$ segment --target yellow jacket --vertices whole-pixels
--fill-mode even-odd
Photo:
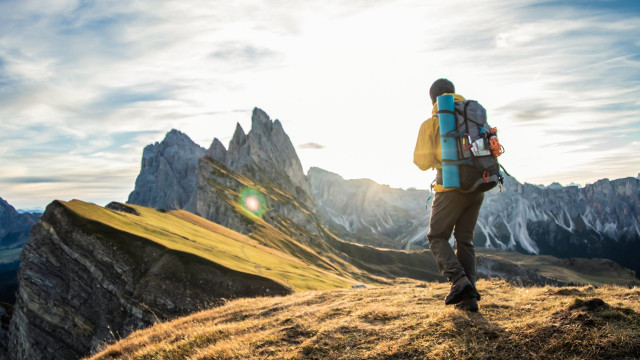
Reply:
[[[416,145],[414,152],[414,162],[421,170],[425,171],[431,168],[440,169],[442,168],[439,122],[436,115],[438,110],[436,101],[433,107],[432,113],[432,117],[422,123],[420,128]],[[440,184],[436,184],[433,189],[437,192],[441,192],[455,190],[453,189],[446,189]],[[455,94],[450,94],[454,96],[454,101],[462,101],[466,100],[462,96]]]

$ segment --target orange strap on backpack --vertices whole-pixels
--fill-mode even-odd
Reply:
[[[504,153],[504,149],[500,144],[497,137],[497,128],[493,127],[495,128],[491,128],[491,134],[489,140],[489,144],[491,153],[494,157],[498,157]]]

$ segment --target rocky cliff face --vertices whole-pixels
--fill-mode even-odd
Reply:
[[[173,209],[184,209],[191,212],[195,211],[196,202],[197,177],[196,172],[198,159],[205,155],[205,149],[196,144],[186,135],[176,130],[171,130],[162,142],[149,145],[144,149],[140,173],[136,180],[134,191],[129,195],[128,203],[156,208]]]
[[[640,253],[640,181],[633,178],[613,180],[601,180],[584,188],[555,186],[544,188],[528,184],[521,184],[509,176],[502,193],[495,189],[487,193],[479,218],[474,241],[476,246],[534,254],[547,254],[565,258],[572,257],[605,258],[611,259],[640,273],[640,263],[634,254]],[[425,235],[428,230],[429,208],[426,215],[420,209],[428,195],[411,190],[398,190],[394,196],[406,202],[404,206],[413,210],[404,212],[399,210],[402,206],[390,200],[378,201],[388,190],[368,182],[350,180],[346,181],[318,170],[308,172],[314,195],[325,218],[350,232],[356,239],[365,237],[369,234],[382,235],[397,243],[396,247],[407,247],[411,244],[428,247]],[[343,201],[346,197],[353,199],[353,203]],[[381,195],[371,194],[373,188]],[[388,232],[395,227],[399,230]]]
[[[13,207],[0,197],[0,302],[5,302],[11,304],[15,303],[15,293],[17,289],[17,274],[21,249],[28,240],[31,228],[38,220],[41,214],[35,213],[28,213],[20,214]]]
[[[640,253],[640,181],[633,178],[616,179],[612,181],[605,179],[581,188],[575,186],[547,189],[541,189],[535,185],[521,184],[510,177],[502,194],[493,192],[487,196],[478,223],[475,240],[478,245],[492,248],[517,250],[524,253],[547,254],[565,258],[572,257],[609,258],[640,273],[640,263],[634,255]]]
[[[268,212],[262,217],[273,225],[291,231],[291,225],[282,223],[282,219],[286,219],[314,234],[321,232],[315,217],[316,210],[314,201],[310,196],[311,188],[292,143],[278,120],[271,120],[262,109],[254,108],[252,116],[252,127],[247,135],[238,123],[227,150],[218,139],[214,139],[204,158],[200,160],[197,171],[198,181],[196,214],[245,234],[251,232],[250,224],[243,220],[243,215],[235,209],[239,205],[241,193],[248,190],[261,192]],[[277,189],[287,189],[284,192]]]
[[[40,222],[34,226],[30,240],[23,249],[19,277],[20,286],[10,331],[9,354],[11,359],[76,359],[86,355],[105,341],[126,335],[136,329],[148,326],[157,321],[185,315],[234,297],[290,293],[283,286],[267,279],[231,270],[190,254],[168,249],[156,243],[81,217],[59,202],[53,202],[47,208]],[[127,210],[127,206],[119,205],[113,209]]]
[[[331,227],[335,232],[343,236],[366,244],[391,248],[409,248],[412,244],[422,242],[426,234],[425,224],[428,220],[428,214],[425,205],[429,192],[424,190],[411,190],[393,189],[386,185],[380,185],[368,179],[350,180],[345,180],[339,175],[317,168],[311,168],[308,173],[308,178],[311,184],[312,191],[320,213],[331,224],[338,225]]]
[[[315,233],[319,232],[308,218],[308,213],[316,213],[315,204],[310,196],[311,188],[293,145],[279,120],[272,120],[262,109],[254,108],[252,115],[252,127],[248,134],[238,125],[227,149],[216,137],[207,151],[194,144],[185,134],[172,129],[163,142],[147,146],[144,151],[141,172],[138,177],[135,189],[129,197],[128,203],[158,208],[173,209],[179,208],[187,210],[223,225],[244,233],[249,231],[244,224],[240,215],[232,211],[233,204],[223,201],[214,190],[217,185],[237,193],[233,201],[237,203],[238,196],[245,186],[212,168],[210,163],[239,175],[249,177],[253,181],[264,185],[269,188],[273,187],[285,189],[295,196],[296,200],[269,201],[269,210],[276,212]],[[299,205],[308,210],[307,214],[300,211]],[[208,160],[198,162],[205,156]]]
[[[281,186],[294,186],[293,193],[306,194],[311,194],[309,183],[303,171],[302,166],[291,141],[285,132],[279,120],[271,120],[263,110],[255,108],[252,114],[252,127],[247,135],[238,123],[227,152],[216,138],[207,152],[207,156],[223,164],[230,169],[253,178],[261,182],[271,183]]]

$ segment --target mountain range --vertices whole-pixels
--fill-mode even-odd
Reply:
[[[176,129],[169,132],[163,141],[144,148],[141,170],[127,204],[115,202],[103,207],[81,201],[53,201],[34,227],[21,255],[17,298],[9,328],[0,329],[0,347],[9,359],[74,359],[99,350],[106,340],[126,336],[134,330],[223,303],[238,297],[275,296],[304,291],[392,284],[396,279],[409,278],[425,281],[444,282],[424,241],[428,220],[427,201],[429,191],[393,189],[367,180],[347,180],[315,167],[305,175],[295,150],[281,123],[257,108],[252,113],[252,127],[247,134],[239,124],[227,149],[217,138],[205,150]],[[550,256],[530,256],[503,249],[526,251],[525,246],[508,243],[498,230],[478,233],[477,243],[489,245],[477,255],[479,275],[484,278],[500,277],[518,284],[627,284],[635,282],[634,273],[607,259],[560,259]],[[510,179],[503,194],[516,203],[527,198],[537,209],[549,212],[532,219],[546,220],[557,209],[546,205],[545,194],[524,198],[526,187]],[[487,221],[501,221],[514,239],[519,234],[510,217],[490,213]],[[596,198],[598,206],[612,206],[618,195],[618,185],[604,197],[594,196],[583,201]],[[530,229],[543,229],[542,224],[534,223]],[[507,201],[505,211],[515,212]],[[601,212],[591,212],[598,220]]]
[[[578,257],[611,259],[640,273],[640,262],[633,255],[640,253],[640,178],[630,178],[611,180],[603,179],[584,187],[553,185],[545,187],[519,182],[508,175],[501,191],[497,188],[487,193],[476,228],[474,242],[477,247],[520,252],[524,254],[544,254],[565,258]],[[368,179],[346,180],[336,174],[317,168],[311,168],[305,177],[298,158],[279,121],[271,122],[264,110],[254,109],[252,131],[246,136],[239,124],[227,151],[217,138],[206,153],[235,171],[261,176],[261,180],[275,181],[281,185],[287,182],[276,175],[283,174],[294,180],[292,186],[301,189],[296,194],[309,210],[319,214],[324,225],[343,238],[359,243],[395,249],[412,249],[429,248],[426,239],[430,211],[429,190],[395,189]],[[147,153],[151,146],[146,147],[141,173],[129,198],[130,203],[159,208],[191,201],[199,191],[192,184],[189,192],[180,187],[159,187],[153,184],[172,182],[175,178],[189,179],[190,184],[198,183],[195,171],[167,173],[148,171],[146,164],[167,163],[166,170],[180,166],[194,168],[195,155],[205,152],[184,134],[173,130],[162,143],[153,145],[155,153]],[[195,213],[214,221],[226,224],[223,211],[216,215],[213,210],[205,206],[195,209]],[[146,189],[146,197],[140,197],[141,189]],[[154,187],[158,188],[155,192],[147,190]],[[185,148],[174,144],[188,144]]]
[[[535,185],[520,183],[512,177],[506,177],[503,190],[497,189],[487,192],[479,217],[475,232],[474,243],[477,247],[482,248],[516,251],[525,254],[544,254],[564,258],[578,257],[611,259],[640,273],[640,262],[635,254],[640,254],[640,180],[631,177],[614,180],[603,179],[582,188],[575,186],[541,188]],[[323,216],[343,238],[383,246],[409,249],[429,246],[426,237],[430,212],[429,191],[393,189],[367,180],[345,180],[340,176],[313,167],[308,174],[316,201],[320,205],[320,212]]]

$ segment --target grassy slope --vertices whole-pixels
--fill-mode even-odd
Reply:
[[[380,249],[344,241],[332,234],[330,230],[321,225],[319,219],[295,196],[291,192],[272,183],[261,183],[230,169],[210,158],[201,158],[201,166],[218,178],[229,179],[237,184],[233,188],[249,188],[258,190],[266,197],[267,203],[271,201],[281,204],[293,205],[308,217],[323,234],[313,234],[278,213],[268,213],[270,223],[261,218],[251,218],[255,229],[250,236],[255,240],[267,246],[275,248],[313,265],[346,276],[350,276],[364,283],[386,283],[388,278],[407,277],[423,280],[443,280],[436,267],[434,259],[429,252],[414,252]],[[239,194],[228,186],[223,186],[214,181],[210,181],[211,187],[216,190],[218,196],[229,204],[236,213],[245,212],[237,201]]]
[[[240,299],[223,306],[139,331],[99,353],[93,359],[424,359],[583,359],[587,358],[610,359],[631,359],[640,357],[640,288],[628,289],[616,286],[555,288],[551,287],[518,288],[499,280],[480,281],[478,286],[483,295],[480,313],[466,313],[444,305],[443,300],[449,289],[447,284],[408,282],[375,288],[305,292],[277,298]],[[599,308],[593,298],[602,299],[607,304]]]
[[[295,290],[312,290],[348,287],[359,282],[343,274],[339,275],[307,264],[292,256],[262,245],[246,236],[181,210],[166,213],[140,206],[128,205],[138,212],[141,216],[109,210],[86,202],[75,200],[69,202],[59,202],[85,222],[85,226],[96,228],[95,223],[105,225],[110,229],[135,235],[144,238],[171,249],[195,255],[236,271],[262,276],[286,285]]]
[[[215,191],[220,199],[228,204],[233,212],[244,215],[244,221],[253,224],[253,231],[250,237],[261,244],[293,256],[306,263],[322,269],[368,283],[372,282],[377,283],[385,281],[358,268],[344,259],[342,254],[326,244],[320,238],[277,212],[269,213],[265,216],[271,217],[271,223],[259,217],[249,215],[238,201],[240,193],[232,189],[253,189],[262,193],[267,200],[267,205],[272,201],[277,203],[295,206],[300,212],[314,217],[311,213],[296,196],[272,183],[259,183],[242,174],[229,169],[213,160],[205,157],[199,160],[205,171],[211,171],[218,180],[223,179],[220,183],[210,180],[209,184]],[[231,186],[222,186],[228,181],[235,184]]]
[[[559,280],[567,283],[601,285],[609,284],[626,286],[632,283],[637,284],[638,280],[631,270],[615,266],[608,266],[607,263],[602,263],[597,259],[562,259],[546,255],[527,255],[515,252],[507,251],[500,251],[485,249],[479,249],[479,256],[483,256],[504,261],[510,262],[537,273],[548,278]]]
[[[207,158],[201,158],[201,166],[218,178],[230,180],[237,184],[232,188],[252,188],[260,191],[268,201],[293,205],[308,216],[324,234],[318,238],[285,217],[274,214],[271,223],[256,217],[250,219],[254,226],[254,231],[250,236],[261,244],[274,248],[291,255],[307,263],[343,276],[354,278],[363,283],[381,283],[390,278],[403,277],[431,281],[444,281],[437,268],[433,257],[429,250],[411,251],[381,249],[345,241],[336,236],[328,229],[319,224],[317,219],[296,196],[272,183],[261,183],[227,168],[214,160]],[[588,266],[576,267],[566,267],[561,260],[548,256],[531,256],[510,252],[488,251],[478,256],[490,257],[505,262],[514,263],[549,278],[569,283],[586,284],[619,284],[626,285],[635,280],[633,274],[610,271],[605,268],[592,269]],[[236,213],[246,213],[237,201],[239,193],[226,186],[210,181],[211,188],[215,189],[219,197],[228,203]],[[312,239],[316,237],[316,241],[305,241],[300,239]]]
[[[140,206],[127,205],[137,210],[140,216],[108,210],[84,201],[59,202],[81,218],[103,224],[111,228],[145,238],[172,249],[196,255],[233,270],[266,277],[297,290],[316,290],[349,287],[357,283],[375,283],[380,284],[397,277],[405,277],[430,281],[444,281],[437,270],[432,254],[428,250],[418,251],[387,250],[346,242],[327,232],[326,242],[305,245],[259,218],[249,219],[257,225],[257,231],[249,237],[182,210],[176,210],[166,213]],[[587,284],[629,284],[633,279],[632,275],[605,271],[608,269],[568,268],[559,264],[559,259],[547,256],[532,256],[509,252],[488,251],[478,255],[492,257],[514,263],[552,278],[567,282]]]

